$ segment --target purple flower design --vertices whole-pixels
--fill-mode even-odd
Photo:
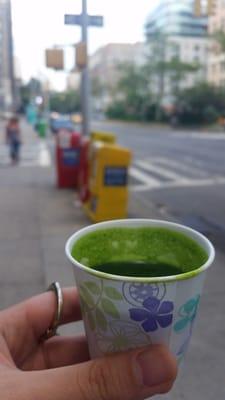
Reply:
[[[158,327],[165,328],[172,324],[174,306],[172,301],[166,301],[160,302],[160,300],[154,297],[148,297],[143,303],[143,308],[133,308],[129,310],[131,319],[138,322],[142,322],[142,326],[145,332],[152,332],[157,331]]]

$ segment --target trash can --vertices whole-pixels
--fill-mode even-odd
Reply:
[[[37,130],[40,138],[44,138],[46,137],[47,127],[47,123],[44,119],[40,119],[39,121],[38,119],[37,126]]]
[[[56,138],[56,160],[57,182],[57,186],[60,188],[77,188],[79,180],[80,160],[81,142],[81,138],[80,134],[76,132],[72,132],[65,130],[60,130]]]

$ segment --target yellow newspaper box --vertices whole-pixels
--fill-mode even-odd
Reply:
[[[115,144],[116,142],[116,136],[114,134],[106,132],[95,131],[91,133],[91,141],[99,141],[103,142],[107,144]]]
[[[89,184],[90,196],[88,201],[84,207],[91,220],[95,222],[114,219],[126,218],[128,211],[128,171],[131,161],[132,156],[130,150],[125,148],[113,145],[106,145],[100,142],[96,142],[93,146],[90,161],[90,171],[91,169]]]

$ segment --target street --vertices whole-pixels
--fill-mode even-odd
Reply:
[[[130,179],[131,183],[131,196],[136,205],[136,217],[141,216],[149,218],[163,218],[178,221],[199,230],[211,239],[215,246],[217,254],[216,261],[213,268],[208,273],[204,296],[201,303],[199,319],[197,323],[186,365],[182,372],[178,383],[169,398],[173,400],[208,400],[225,398],[225,390],[223,385],[224,369],[224,334],[225,330],[224,315],[225,302],[224,293],[225,271],[225,170],[225,135],[199,132],[181,132],[163,128],[153,127],[143,127],[133,124],[105,123],[94,123],[93,128],[116,133],[119,143],[132,149],[134,158]]]
[[[127,124],[97,123],[93,127],[117,133],[119,143],[131,147],[134,153],[134,161],[132,166],[130,179],[131,187],[129,211],[129,217],[157,218],[173,220],[191,225],[206,234],[216,246],[217,258],[214,266],[209,272],[197,322],[186,364],[170,397],[173,400],[200,400],[225,399],[225,390],[222,385],[224,374],[224,337],[225,327],[224,316],[225,300],[224,296],[225,266],[224,244],[225,234],[224,202],[225,190],[224,178],[225,164],[223,157],[225,144],[224,135],[220,138],[219,134],[204,137],[202,133],[174,132],[167,129],[151,128]],[[0,185],[1,189],[0,204],[0,248],[1,252],[0,275],[0,303],[1,309],[42,291],[53,281],[57,280],[63,285],[68,286],[74,282],[72,269],[64,254],[65,241],[73,233],[90,222],[76,201],[74,190],[58,190],[55,183],[54,158],[54,139],[51,135],[47,140],[40,140],[35,133],[26,123],[22,122],[23,142],[22,158],[19,167],[13,167],[9,165],[8,151],[4,144],[4,131],[1,125],[0,154]],[[80,333],[83,329],[81,322],[60,331],[70,334]]]
[[[196,224],[200,230],[212,231],[225,230],[225,212],[224,208],[225,196],[225,133],[184,132],[155,127],[149,128],[130,124],[108,123],[94,123],[93,128],[116,133],[119,143],[130,148],[134,158],[130,176],[131,192],[141,200],[146,207],[153,202],[158,209],[173,216],[191,225]]]

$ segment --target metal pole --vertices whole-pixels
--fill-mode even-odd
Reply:
[[[12,23],[12,17],[11,0],[10,0],[8,4],[8,38],[9,42],[8,46],[9,50],[9,72],[11,88],[11,94],[12,98],[11,111],[15,112],[16,110],[17,112],[17,100],[16,88],[15,79],[14,60],[14,46],[13,42]]]
[[[90,131],[89,122],[89,110],[90,92],[89,75],[88,62],[87,60],[87,65],[83,68],[82,73],[81,95],[82,99],[82,112],[83,120],[82,125],[83,131],[83,135],[88,136]],[[87,4],[87,0],[82,0],[82,42],[86,45],[87,51],[88,54],[88,23]]]

